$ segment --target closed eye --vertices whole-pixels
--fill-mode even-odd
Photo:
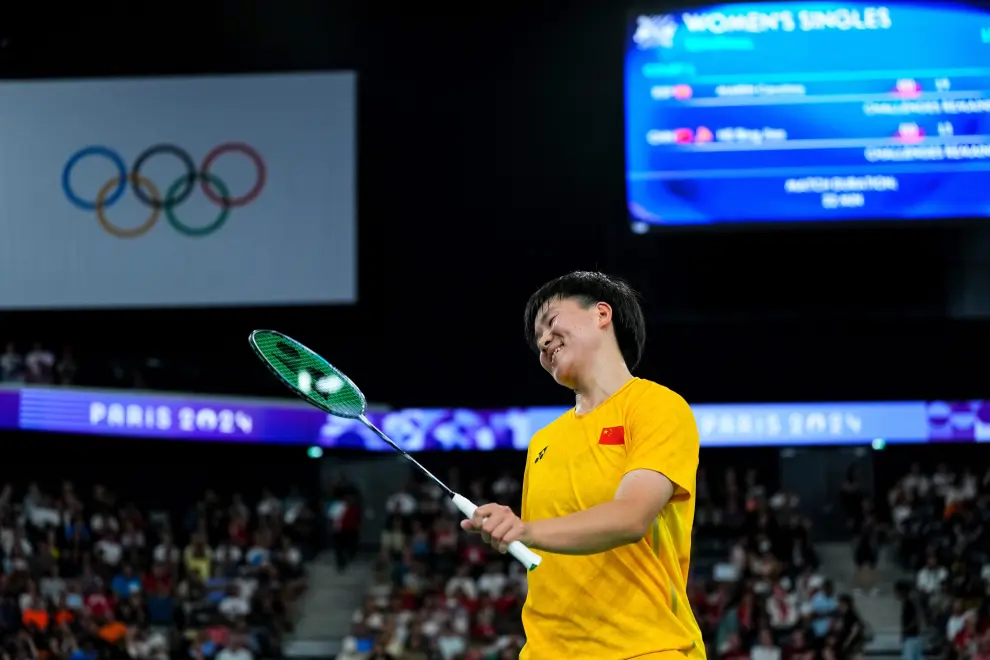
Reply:
[[[547,330],[553,329],[552,328],[557,318],[557,314],[548,319],[545,315],[540,321],[536,328],[537,334],[534,348],[537,353],[542,353],[545,347],[543,343],[543,336]],[[545,327],[546,330],[540,330]]]
[[[552,330],[552,329],[557,318],[557,316],[552,316],[547,323],[547,331]],[[539,345],[538,350],[542,351],[545,347],[546,346],[540,346]]]

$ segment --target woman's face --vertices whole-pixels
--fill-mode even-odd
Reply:
[[[594,366],[593,361],[602,341],[601,330],[612,322],[612,309],[604,302],[588,306],[573,298],[551,300],[540,314],[534,329],[541,366],[560,384],[572,388],[583,373]]]

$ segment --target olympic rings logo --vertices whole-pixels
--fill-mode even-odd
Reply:
[[[139,155],[128,173],[123,159],[118,152],[103,146],[91,146],[78,150],[67,162],[62,171],[62,188],[69,202],[82,210],[95,211],[98,222],[106,232],[119,238],[133,238],[144,235],[154,227],[163,211],[170,225],[181,234],[196,237],[206,236],[219,230],[227,221],[232,208],[241,207],[253,202],[261,193],[266,183],[266,164],[255,148],[243,143],[225,143],[216,147],[207,154],[198,169],[189,153],[175,145],[161,144],[150,147]],[[72,188],[70,178],[73,170],[79,162],[90,156],[106,157],[119,172],[101,187],[92,201],[79,197]],[[231,197],[227,184],[209,169],[225,153],[239,153],[251,160],[256,170],[256,182],[248,192],[238,197]],[[197,182],[208,199],[221,209],[210,224],[202,227],[192,227],[182,221],[175,212],[175,208],[187,200],[193,191]],[[139,226],[132,228],[121,228],[110,222],[105,212],[121,199],[129,184],[138,201],[151,209],[150,215]],[[158,187],[141,174],[142,169],[151,158],[160,155],[177,157],[187,172],[170,184],[162,197]]]

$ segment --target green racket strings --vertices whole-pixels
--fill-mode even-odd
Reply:
[[[366,401],[363,395],[349,378],[304,346],[276,332],[260,330],[252,333],[252,345],[273,371],[292,389],[318,407],[334,415],[347,418],[358,418],[366,411]]]
[[[249,339],[252,348],[273,373],[292,390],[316,407],[335,416],[360,420],[384,441],[408,460],[448,494],[457,508],[468,518],[472,517],[477,508],[474,503],[453,491],[365,417],[367,403],[362,393],[351,380],[321,357],[301,344],[278,332],[267,330],[254,330]],[[531,571],[541,564],[542,559],[517,540],[509,545],[508,552]]]

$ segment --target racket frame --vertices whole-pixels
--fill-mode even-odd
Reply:
[[[367,401],[363,393],[351,379],[321,356],[301,343],[277,331],[257,329],[249,334],[249,344],[256,355],[275,376],[299,397],[311,405],[331,415],[341,418],[359,420],[387,444],[409,461],[434,483],[450,498],[457,509],[468,518],[472,518],[478,506],[454,491],[384,433],[366,415]],[[331,409],[330,405],[321,403],[301,391],[298,386],[288,381],[263,352],[257,342],[257,336],[262,334],[273,335],[304,351],[327,367],[360,397],[361,405],[361,413],[354,415],[342,414]],[[543,559],[519,541],[512,541],[507,551],[530,571],[538,567]]]

